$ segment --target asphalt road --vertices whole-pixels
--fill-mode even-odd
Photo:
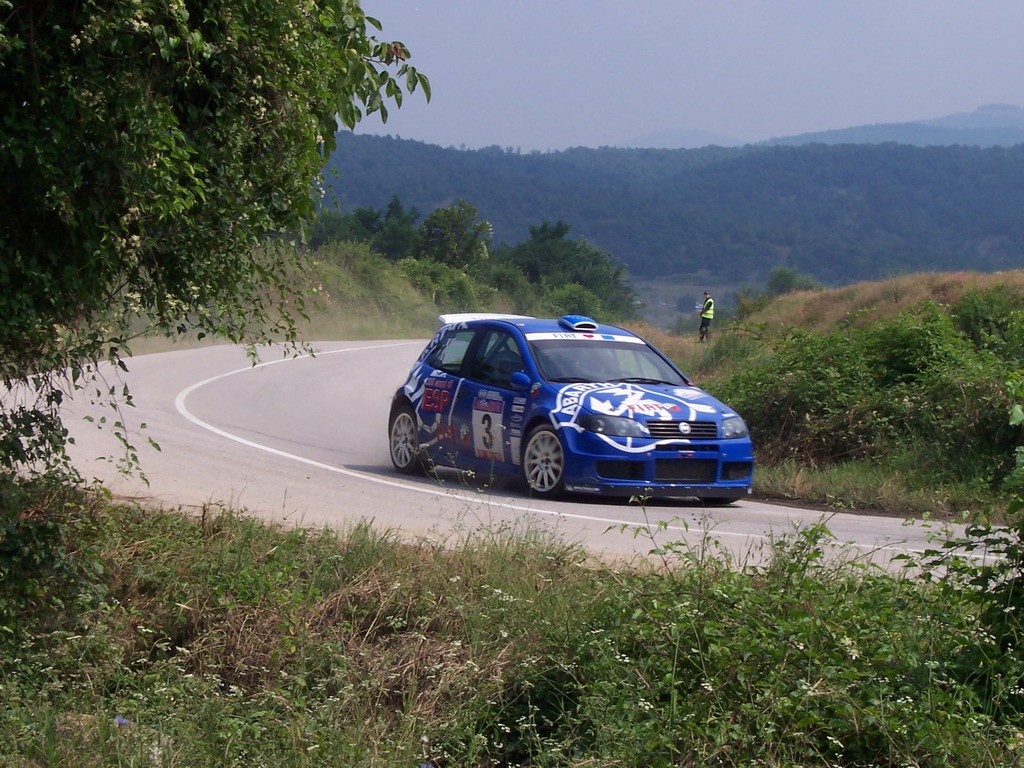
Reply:
[[[128,384],[135,404],[117,413],[79,397],[66,408],[66,422],[75,440],[71,453],[83,475],[100,480],[117,495],[139,498],[166,508],[227,505],[254,515],[294,525],[343,527],[364,519],[402,535],[443,541],[480,531],[548,530],[607,559],[647,555],[654,547],[682,541],[695,552],[727,552],[740,561],[760,561],[773,540],[798,528],[824,522],[838,543],[857,556],[888,564],[894,555],[932,548],[939,528],[894,518],[806,510],[745,500],[731,506],[704,510],[697,502],[654,503],[643,508],[623,500],[536,501],[508,482],[492,488],[465,485],[455,473],[444,473],[443,480],[398,477],[390,463],[386,436],[389,401],[424,343],[420,340],[318,343],[316,356],[286,357],[280,349],[265,349],[254,366],[239,347],[217,346],[139,356],[128,361],[130,374],[105,373],[107,385]],[[83,420],[85,415],[125,422],[147,479],[119,474],[116,462],[124,454],[110,429]]]

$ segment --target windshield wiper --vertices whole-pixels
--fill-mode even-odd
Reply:
[[[637,377],[622,377],[620,378],[611,379],[610,381],[618,383],[630,383],[675,385],[678,383],[655,378]]]
[[[550,378],[546,380],[551,383],[593,383],[593,379],[581,377],[558,377],[556,378]]]

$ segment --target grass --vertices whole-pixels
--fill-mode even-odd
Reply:
[[[941,486],[922,487],[919,477],[910,472],[871,461],[859,461],[814,468],[787,460],[777,465],[759,466],[755,480],[756,497],[769,501],[794,504],[814,509],[855,512],[922,520],[967,521],[998,512],[1004,503],[1001,498],[994,498],[990,489],[947,483]]]
[[[828,531],[818,525],[772,541],[770,560],[757,568],[730,560],[710,539],[692,548],[664,540],[654,564],[615,568],[590,562],[584,552],[536,530],[465,530],[445,541],[408,543],[362,524],[338,530],[288,530],[211,507],[199,518],[108,503],[101,497],[63,495],[51,514],[73,538],[54,556],[79,578],[49,585],[51,600],[0,601],[8,613],[0,643],[0,765],[31,766],[528,766],[1005,766],[1019,763],[1021,718],[1008,688],[1024,671],[1013,654],[1000,656],[968,596],[927,581],[883,573],[852,558],[824,557]],[[981,688],[970,659],[988,658],[1006,683]]]
[[[428,338],[436,331],[441,310],[412,286],[396,266],[361,244],[346,243],[326,246],[315,252],[309,275],[299,278],[303,283],[303,302],[307,318],[297,318],[297,335],[300,342],[338,340]],[[167,338],[160,336],[139,336],[131,341],[132,352],[137,355],[223,343],[210,339],[198,341],[191,337]]]
[[[775,298],[763,309],[744,321],[748,325],[765,324],[768,328],[781,329],[791,327],[826,333],[850,327],[865,327],[878,320],[890,319],[927,301],[933,301],[943,305],[953,305],[971,291],[1004,287],[1024,289],[1024,270],[1012,270],[996,273],[959,272],[923,273],[899,276],[879,281],[866,281],[839,288],[817,291],[800,291]]]

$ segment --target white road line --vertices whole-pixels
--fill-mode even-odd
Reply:
[[[251,365],[202,380],[180,391],[175,399],[176,410],[185,418],[194,424],[229,440],[274,455],[326,471],[382,485],[433,496],[443,494],[467,503],[480,502],[482,497],[451,489],[441,491],[399,481],[387,479],[321,462],[255,442],[221,429],[199,418],[187,409],[186,400],[195,391],[211,383],[233,376],[276,364],[308,358],[315,355],[306,354]],[[542,509],[488,497],[487,503],[499,508],[539,515],[606,524],[610,527],[626,526],[635,529],[644,528],[688,533],[692,530],[686,526],[659,525],[645,524],[636,520],[622,520]],[[410,342],[354,347],[315,353],[317,357],[334,354],[366,351],[399,346]],[[712,528],[712,537],[731,536],[749,540],[771,541],[773,537],[769,535],[732,532]],[[870,548],[874,551],[921,552],[925,550],[896,546],[888,544]]]

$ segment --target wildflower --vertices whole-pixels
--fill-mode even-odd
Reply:
[[[854,641],[848,637],[844,637],[841,642],[845,648],[849,657],[853,660],[858,660],[860,653],[856,647]]]

